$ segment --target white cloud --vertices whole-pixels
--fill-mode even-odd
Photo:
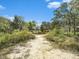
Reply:
[[[60,7],[61,3],[65,2],[69,3],[73,0],[63,0],[60,2],[55,2],[57,1],[52,2],[50,2],[54,0],[46,0],[48,3],[47,7],[50,9],[55,8],[56,8]]]
[[[6,9],[5,8],[5,7],[1,5],[0,6],[0,10]]]
[[[63,2],[68,2],[68,3],[72,1],[70,0],[63,0]]]
[[[60,4],[62,3],[58,2],[49,2],[47,7],[51,9],[52,8],[56,8],[60,7]]]
[[[14,18],[13,16],[12,16],[5,15],[4,17],[10,19],[12,22]]]
[[[14,19],[14,17],[9,16],[8,19],[10,19],[12,22]]]

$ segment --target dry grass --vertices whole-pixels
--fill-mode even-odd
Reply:
[[[4,34],[4,35],[0,37],[0,48],[3,48],[14,45],[18,43],[23,41],[27,41],[31,39],[34,39],[35,37],[32,33],[24,30],[22,31],[15,32],[11,34]]]
[[[70,37],[66,36],[63,34],[62,33],[58,34],[52,31],[45,36],[47,39],[47,40],[51,42],[53,47],[58,48],[59,48],[71,51],[75,51],[79,52],[79,40],[73,37]]]

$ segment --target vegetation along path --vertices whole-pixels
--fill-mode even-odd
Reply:
[[[79,59],[79,56],[76,55],[68,52],[63,51],[59,49],[53,49],[51,45],[48,41],[45,40],[44,35],[36,35],[36,39],[30,41],[26,44],[22,45],[17,45],[11,50],[12,51],[7,54],[6,55],[7,59]],[[6,59],[5,57],[4,59]],[[1,58],[0,57],[0,59],[1,59]],[[2,59],[3,59],[3,58],[2,57]]]

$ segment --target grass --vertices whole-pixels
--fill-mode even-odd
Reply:
[[[26,42],[31,39],[34,39],[35,37],[32,33],[25,30],[23,30],[21,31],[14,32],[11,34],[4,34],[0,35],[0,49],[11,46],[23,41],[27,41]]]
[[[63,34],[63,31],[59,31],[59,32],[58,34],[56,29],[52,30],[54,31],[49,32],[46,36],[47,40],[51,42],[53,47],[56,48],[58,48],[72,51],[78,51],[79,53],[79,39],[77,39],[78,37],[77,36],[75,37],[70,36],[70,37]]]

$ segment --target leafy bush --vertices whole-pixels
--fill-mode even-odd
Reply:
[[[46,38],[52,41],[52,39],[53,41],[55,37],[57,39],[58,37],[58,40],[60,36],[60,38],[64,38],[64,32],[63,34],[64,31],[62,29],[58,30],[59,29],[54,29],[54,30],[49,32],[48,34],[47,32]]]
[[[11,34],[6,34],[0,37],[0,48],[6,47],[12,45],[13,45],[22,41],[26,41],[24,40],[28,41],[30,39],[34,39],[35,37],[32,33],[24,30],[22,31],[15,32]]]

